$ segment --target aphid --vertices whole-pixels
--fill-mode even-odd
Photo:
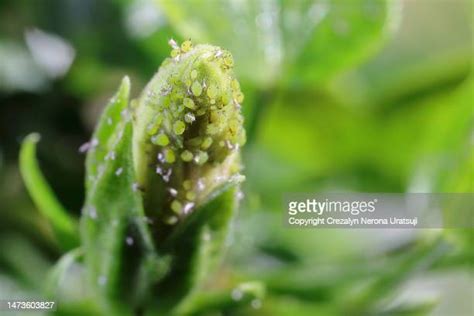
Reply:
[[[185,123],[179,120],[173,124],[173,128],[174,132],[176,135],[180,135],[184,133],[186,127]]]
[[[169,139],[167,135],[163,133],[159,133],[161,134],[156,135],[151,138],[151,142],[156,145],[163,146],[165,146],[169,144]]]
[[[203,90],[202,86],[198,81],[194,81],[191,87],[191,92],[192,90],[193,95],[198,96],[200,96],[202,94],[202,90]]]
[[[202,165],[207,162],[208,158],[208,156],[207,152],[201,151],[199,151],[194,158],[195,163],[199,165]]]
[[[184,98],[183,101],[183,105],[188,108],[192,110],[194,110],[196,107],[194,101],[190,98]]]
[[[174,213],[179,214],[180,214],[183,208],[182,203],[177,200],[173,200],[171,204],[171,209]]]
[[[192,44],[191,40],[187,40],[183,42],[181,46],[181,51],[185,53],[190,51],[192,48]]]
[[[186,150],[181,153],[181,159],[186,162],[188,162],[192,160],[193,158],[193,154],[188,150]]]
[[[167,163],[174,163],[176,159],[174,151],[171,149],[167,149],[165,152],[164,158]]]

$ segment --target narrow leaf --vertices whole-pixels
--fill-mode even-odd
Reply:
[[[35,204],[39,210],[48,220],[52,226],[58,243],[65,249],[71,249],[79,245],[76,220],[72,218],[57,199],[53,191],[49,186],[44,176],[41,172],[36,157],[36,145],[40,138],[39,134],[34,133],[27,136],[23,141],[20,152],[20,170],[23,180],[28,191]]]

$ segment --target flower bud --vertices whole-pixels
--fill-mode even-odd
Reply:
[[[184,218],[208,199],[216,188],[225,183],[239,178],[240,164],[240,148],[245,142],[245,134],[240,106],[244,98],[233,72],[233,59],[230,53],[216,46],[206,45],[193,46],[190,41],[185,41],[180,47],[174,42],[171,58],[167,58],[137,100],[132,103],[134,132],[133,139],[133,156],[138,185],[144,193],[144,205],[147,216],[157,219],[166,225],[173,225]]]

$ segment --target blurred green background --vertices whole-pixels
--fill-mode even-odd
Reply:
[[[243,151],[246,177],[242,205],[222,268],[213,277],[211,288],[228,289],[241,281],[262,281],[266,287],[266,297],[239,308],[216,299],[215,307],[203,308],[202,315],[473,315],[473,230],[292,230],[282,226],[282,194],[286,192],[473,192],[474,167],[473,148],[473,3],[468,0],[293,0],[184,0],[180,1],[164,0],[1,0],[0,5],[0,299],[39,297],[44,289],[46,275],[61,254],[52,238],[51,229],[34,207],[23,186],[18,169],[18,148],[23,137],[34,130],[43,136],[37,152],[44,173],[60,199],[71,212],[79,216],[83,198],[84,157],[77,148],[89,138],[102,108],[126,73],[132,78],[132,95],[136,97],[170,51],[169,38],[219,45],[232,52],[245,97],[243,108],[249,141]],[[93,315],[93,300],[82,285],[81,265],[73,265],[63,283],[58,314]]]

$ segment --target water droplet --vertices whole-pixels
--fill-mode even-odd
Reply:
[[[129,246],[132,246],[134,242],[133,238],[129,236],[127,236],[125,242],[126,240],[126,244]]]

